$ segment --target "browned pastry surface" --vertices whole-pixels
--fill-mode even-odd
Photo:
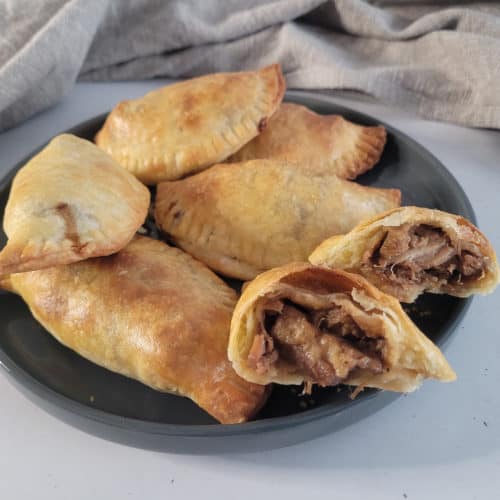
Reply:
[[[279,65],[275,64],[257,71],[212,74],[170,85],[153,91],[138,99],[122,102],[114,108],[96,137],[96,144],[113,157],[124,167],[146,184],[155,184],[162,181],[177,179],[224,160],[261,132],[265,127],[269,119],[278,108],[285,91],[285,82]]]
[[[236,299],[235,292],[203,265],[186,254],[159,241],[137,236],[128,246],[115,255],[83,261],[74,264],[14,275],[10,277],[10,285],[27,303],[36,319],[59,341],[86,358],[111,370],[138,380],[157,390],[174,392],[189,397],[222,423],[234,423],[246,421],[254,415],[265,401],[268,393],[266,387],[247,382],[236,374],[227,358],[227,346],[231,317]]]
[[[92,257],[108,255],[121,249],[128,243],[145,220],[149,207],[150,195],[148,189],[107,155],[90,142],[68,134],[55,137],[46,147],[19,170],[14,179],[5,210],[3,224],[9,241],[0,254],[0,275],[44,268],[50,266],[69,263]]]
[[[305,261],[310,253],[319,243],[330,235],[346,233],[364,219],[400,205],[400,190],[365,187],[333,176],[310,176],[302,173],[290,162],[274,160],[254,160],[242,163],[217,165],[197,175],[178,181],[158,184],[155,211],[156,224],[179,246],[218,272],[235,278],[252,279],[260,272],[293,261]]]
[[[353,179],[370,169],[379,161],[386,142],[386,132],[383,126],[369,127],[357,125],[338,115],[320,115],[301,105],[283,102],[277,112],[273,115],[264,131],[227,160],[229,162],[239,162],[257,159],[272,159],[296,162],[301,172],[313,175],[334,175],[346,179]]]

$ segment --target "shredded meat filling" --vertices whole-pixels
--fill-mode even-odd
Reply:
[[[356,345],[357,349],[371,357],[377,357],[382,350],[384,342],[383,338],[377,338],[368,337],[362,329],[357,324],[342,307],[334,306],[331,309],[314,311],[311,316],[313,323],[318,329],[341,337]]]
[[[332,306],[332,309],[313,311],[307,314],[293,305],[285,303],[280,313],[272,313],[272,321],[263,321],[266,325],[265,331],[256,336],[248,357],[248,362],[260,373],[265,373],[274,362],[279,358],[293,364],[308,381],[323,386],[330,386],[342,383],[355,368],[367,369],[379,374],[383,369],[381,354],[383,339],[368,338],[352,318],[340,307]]]
[[[407,223],[397,227],[389,228],[383,241],[366,259],[374,266],[374,271],[382,274],[391,282],[402,285],[412,284],[421,285],[422,289],[432,288],[450,283],[459,283],[464,279],[476,277],[484,271],[485,263],[478,248],[473,244],[468,244],[460,250],[457,245],[453,245],[449,237],[439,228],[421,224],[416,226]]]
[[[278,358],[278,354],[274,347],[274,342],[270,335],[269,335],[264,331],[255,336],[254,340],[248,355],[248,361],[250,365],[254,367],[259,374],[267,372],[269,368]]]

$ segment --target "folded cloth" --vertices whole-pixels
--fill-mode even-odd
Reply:
[[[412,106],[424,117],[478,127],[500,128],[500,6],[485,2],[422,1],[299,0],[0,0],[0,131],[61,100],[77,79],[90,81],[141,79],[160,77],[185,78],[210,72],[252,69],[277,61],[282,64],[289,88],[324,89],[352,89],[370,94],[387,102],[407,107]]]

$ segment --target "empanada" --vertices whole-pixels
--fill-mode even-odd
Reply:
[[[236,300],[236,293],[203,265],[181,251],[156,240],[138,236],[117,254],[37,271],[12,275],[10,286],[26,301],[34,316],[57,340],[93,362],[126,376],[136,379],[157,390],[174,392],[189,397],[222,423],[240,423],[252,417],[264,403],[268,392],[266,387],[247,382],[236,374],[227,358],[227,347],[231,316]]]
[[[329,386],[341,383],[361,387],[371,387],[401,392],[409,392],[417,388],[424,378],[434,378],[443,381],[452,381],[457,377],[440,351],[409,319],[396,299],[379,291],[362,277],[339,270],[316,267],[306,263],[292,263],[263,273],[248,284],[237,304],[232,318],[228,354],[237,373],[249,381],[264,384],[274,382],[282,384],[299,384]]]
[[[286,88],[279,64],[274,64],[258,71],[248,72],[212,74],[178,83],[152,91],[140,99],[122,102],[113,109],[96,138],[96,143],[143,182],[153,184],[166,180],[174,180],[222,161],[235,152],[262,131],[282,100]]]
[[[346,235],[333,237],[323,242],[311,255],[309,260],[314,264],[343,269],[361,274],[381,290],[394,296],[403,302],[412,303],[422,292],[443,293],[460,297],[467,297],[475,293],[485,294],[493,291],[499,281],[499,268],[494,250],[488,240],[472,223],[461,217],[438,210],[416,207],[401,207],[363,222]]]
[[[352,179],[372,168],[380,159],[386,140],[386,129],[381,126],[368,127],[357,125],[338,115],[320,115],[301,105],[283,102],[278,110],[269,121],[268,125],[264,131],[226,161],[236,162],[267,158],[294,161],[298,162],[301,171],[312,175],[333,174],[346,179]]]
[[[3,224],[9,241],[0,254],[0,276],[5,274],[33,270],[113,253],[124,247],[132,238],[147,216],[150,198],[149,190],[107,155],[92,143],[68,134],[56,137],[38,154],[29,161],[15,176],[5,210]]]
[[[330,176],[309,176],[298,171],[295,164],[272,160],[255,160],[243,163],[219,165],[199,174],[179,181],[161,183],[157,189],[155,212],[156,224],[177,244],[213,269],[228,276],[243,279],[251,279],[263,271],[293,261],[306,260],[311,251],[329,235],[346,233],[362,220],[399,205],[400,194],[399,190],[370,188]]]

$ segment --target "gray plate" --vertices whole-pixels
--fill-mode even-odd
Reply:
[[[311,396],[301,397],[299,387],[275,387],[267,404],[253,422],[235,425],[220,425],[188,399],[154,391],[139,383],[108,371],[82,358],[53,339],[33,318],[21,299],[14,295],[2,292],[0,304],[0,362],[18,388],[43,408],[70,424],[104,438],[140,447],[178,452],[210,453],[224,451],[247,451],[282,447],[337,430],[378,410],[395,399],[397,395],[385,391],[365,390],[354,400],[350,400],[348,388],[315,389]],[[473,210],[461,187],[441,163],[421,146],[402,133],[383,123],[388,132],[388,141],[379,165],[357,181],[367,185],[400,188],[403,194],[403,204],[437,208],[461,215],[475,222]],[[420,328],[441,347],[450,337],[471,301],[449,297],[425,295],[408,311]],[[301,92],[287,92],[286,100],[303,104],[320,113],[338,113],[359,124],[374,125],[380,122],[365,115],[340,106],[325,96]],[[102,124],[105,114],[74,127],[69,132],[91,140]],[[14,167],[0,185],[0,205],[3,213],[13,175],[29,158]],[[0,246],[6,242],[3,232],[0,236]]]

